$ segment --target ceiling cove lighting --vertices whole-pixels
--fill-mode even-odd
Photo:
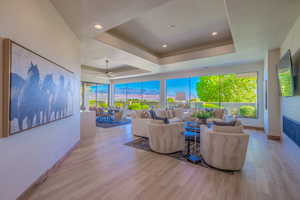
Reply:
[[[212,36],[214,36],[218,35],[218,32],[212,32]]]
[[[165,44],[161,46],[164,48],[168,48],[166,47],[169,45]]]
[[[100,24],[95,24],[94,27],[95,29],[99,30],[103,28]]]

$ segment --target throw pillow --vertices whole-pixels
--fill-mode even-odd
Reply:
[[[224,110],[222,109],[217,109],[213,111],[213,117],[216,118],[223,119],[224,117]]]
[[[173,118],[174,116],[173,115],[173,111],[171,110],[167,110],[167,118]]]
[[[155,120],[157,117],[157,116],[154,110],[150,110],[149,112],[151,116],[151,118]]]
[[[165,124],[169,124],[170,123],[168,119],[169,118],[164,118],[164,122]]]
[[[141,114],[141,118],[143,119],[147,119],[150,118],[150,115],[148,111],[143,111]]]
[[[183,109],[175,109],[174,112],[174,116],[178,118],[183,119],[183,115],[184,115]]]

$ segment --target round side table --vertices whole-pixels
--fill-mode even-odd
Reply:
[[[188,141],[187,154],[185,156],[187,160],[195,164],[201,162],[201,157],[195,154],[191,154],[191,143],[193,136],[195,139],[200,133],[198,132],[186,131],[182,134],[184,134],[184,136],[188,138],[187,143]],[[196,139],[195,140],[195,146],[196,144]]]

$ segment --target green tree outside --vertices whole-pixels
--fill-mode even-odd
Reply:
[[[256,90],[257,90],[257,76],[240,76],[237,74],[227,74],[225,75],[217,75],[200,77],[198,82],[196,86],[198,98],[203,102],[205,102],[202,106],[209,108],[216,108],[220,106],[213,104],[207,104],[207,102],[215,103],[217,102],[240,103],[255,103],[257,98]],[[256,117],[256,106],[241,106],[239,109],[240,116],[245,117]]]
[[[257,98],[256,91],[256,77],[240,77],[236,74],[230,74],[228,75],[217,75],[200,77],[200,81],[196,85],[197,90],[197,94],[200,100],[204,102],[232,102],[251,103],[255,103]]]
[[[168,99],[167,97],[167,102],[170,103],[174,103],[176,101],[174,99],[169,97]]]

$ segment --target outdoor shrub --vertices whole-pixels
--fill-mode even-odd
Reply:
[[[244,105],[246,106],[241,106],[240,109],[240,116],[242,117],[251,118],[255,118],[256,116],[256,108],[254,106],[250,106]]]
[[[149,109],[149,106],[145,104],[135,103],[128,105],[128,109],[131,110],[140,110],[145,109],[143,110]]]
[[[146,110],[149,109],[149,106],[145,104],[142,104],[141,107],[142,110]]]
[[[108,104],[104,102],[98,102],[98,107],[103,108],[108,108]]]
[[[122,108],[124,107],[124,103],[122,102],[115,102],[114,106],[115,104],[115,107]]]
[[[191,116],[195,117],[199,119],[207,119],[212,117],[212,112],[208,111],[199,111],[197,112],[196,112]]]
[[[208,103],[203,103],[203,108],[213,108],[211,109],[224,108],[222,106],[220,107],[219,105]]]

